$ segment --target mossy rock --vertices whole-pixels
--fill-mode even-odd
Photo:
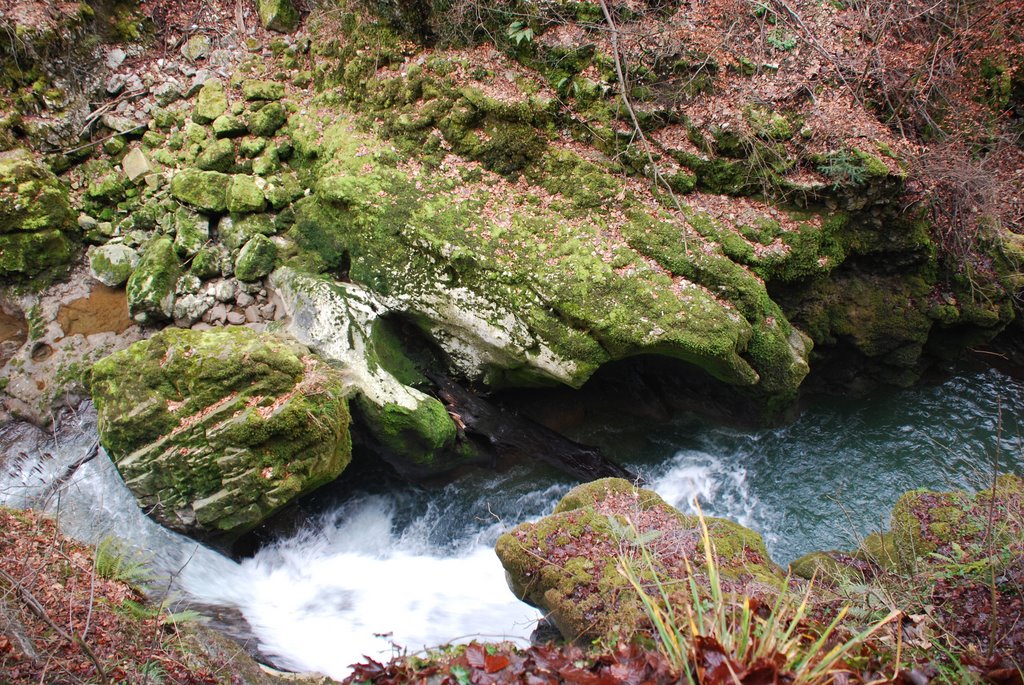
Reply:
[[[210,79],[203,84],[197,96],[195,108],[192,115],[192,119],[195,123],[203,125],[210,124],[227,112],[229,103],[224,83],[218,79]]]
[[[228,541],[249,530],[290,501],[336,478],[351,460],[347,399],[350,389],[343,376],[298,344],[237,326],[203,332],[170,328],[96,363],[92,370],[90,387],[98,414],[100,439],[145,512],[166,527],[213,541]]]
[[[693,580],[706,591],[709,587],[700,520],[669,507],[655,492],[641,489],[622,479],[602,479],[573,488],[556,507],[554,513],[535,523],[522,524],[498,538],[495,551],[504,566],[511,591],[519,598],[541,609],[567,640],[585,644],[596,641],[608,645],[649,638],[651,631],[640,600],[620,569],[628,564],[645,583],[660,582],[666,587]],[[760,535],[729,520],[706,518],[712,557],[723,579],[723,589],[740,588],[751,594],[775,594],[784,581],[780,570],[770,559]],[[652,565],[643,561],[645,552],[653,559]]]
[[[0,277],[31,277],[43,271],[69,262],[73,256],[76,229],[67,191],[50,170],[35,160],[27,150],[17,149],[0,153]]]
[[[270,236],[275,234],[276,230],[273,220],[267,214],[247,214],[249,215],[222,218],[218,226],[218,232],[221,244],[232,252],[239,250],[256,235]]]
[[[165,236],[154,239],[147,244],[138,265],[128,279],[126,289],[129,313],[134,320],[140,323],[155,323],[172,319],[176,284],[181,273],[180,263],[171,238]]]
[[[89,254],[90,273],[93,278],[110,287],[119,287],[127,281],[139,263],[140,257],[137,251],[127,245],[116,243],[111,243],[90,249]]]
[[[273,241],[263,235],[257,234],[246,243],[241,249],[235,264],[234,275],[242,282],[252,282],[262,279],[271,273],[276,265],[278,253],[277,248]]]
[[[174,248],[178,255],[183,259],[194,255],[205,245],[210,241],[209,218],[192,211],[186,207],[179,207],[174,214]]]
[[[172,197],[201,211],[213,213],[220,213],[226,211],[228,204],[228,188],[232,181],[232,177],[227,174],[216,171],[203,171],[195,169],[184,169],[175,174],[171,182],[170,188]]]
[[[226,207],[228,211],[238,214],[262,212],[266,205],[266,201],[261,185],[262,181],[257,181],[256,177],[240,174],[231,177],[226,194]]]
[[[255,135],[267,137],[272,136],[284,125],[288,117],[287,108],[280,102],[270,102],[251,114],[248,121],[248,130]]]
[[[278,82],[265,80],[248,79],[242,82],[242,90],[244,99],[248,101],[274,101],[282,99],[285,94],[285,89],[284,84]]]
[[[227,172],[235,165],[235,148],[231,140],[227,138],[218,138],[207,146],[196,158],[195,164],[200,170]]]
[[[886,568],[910,575],[939,571],[944,567],[958,574],[968,573],[971,569],[988,571],[990,550],[1006,550],[995,563],[1004,565],[1011,558],[1024,552],[1024,478],[1014,475],[998,476],[995,487],[972,493],[961,491],[938,492],[926,490],[913,490],[903,494],[894,505],[891,518],[890,531],[869,536],[862,544],[858,554]],[[993,515],[993,526],[989,525],[989,514]]]
[[[299,14],[292,0],[258,0],[258,11],[261,22],[265,28],[282,33],[290,33],[297,28],[300,18]]]

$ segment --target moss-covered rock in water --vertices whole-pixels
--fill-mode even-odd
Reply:
[[[522,524],[498,538],[496,551],[514,595],[543,611],[567,640],[585,643],[600,639],[607,646],[634,639],[649,629],[642,605],[620,568],[627,564],[644,582],[686,587],[690,573],[699,586],[707,586],[705,551],[699,519],[678,512],[652,491],[639,489],[623,479],[603,479],[573,488],[559,503],[552,514],[535,523]],[[706,518],[715,561],[725,591],[742,588],[747,594],[772,593],[782,584],[782,573],[769,557],[760,535],[726,519]],[[645,550],[652,563],[643,560]]]
[[[180,264],[171,239],[165,236],[154,239],[146,246],[139,264],[128,279],[126,288],[129,313],[136,322],[143,323],[152,323],[172,319],[176,284],[181,272]]]
[[[139,263],[140,259],[138,252],[129,246],[119,243],[110,243],[90,249],[89,254],[90,273],[93,278],[110,287],[118,287],[126,282]]]
[[[194,122],[205,125],[211,123],[227,111],[229,103],[223,82],[218,79],[211,79],[204,83],[198,94],[192,117]]]
[[[258,11],[261,22],[265,28],[282,33],[289,33],[297,27],[300,19],[299,14],[292,0],[258,0]]]
[[[73,240],[75,227],[67,192],[50,170],[35,161],[30,153],[24,150],[18,149],[0,153],[0,278],[33,276],[47,269],[69,262],[74,254]]]
[[[92,369],[91,391],[98,411],[100,440],[145,511],[157,521],[176,530],[214,540],[229,539],[245,532],[295,498],[337,477],[351,460],[347,399],[350,387],[343,376],[299,345],[238,326],[203,332],[170,328],[98,362]]]
[[[275,267],[278,253],[277,248],[273,241],[263,235],[257,234],[246,243],[240,251],[234,269],[235,275],[240,281],[247,282],[256,281],[265,277],[271,273]]]
[[[171,193],[174,198],[204,212],[219,213],[224,212],[227,208],[227,196],[232,177],[224,173],[216,171],[203,171],[195,169],[184,169],[175,174],[171,182]]]

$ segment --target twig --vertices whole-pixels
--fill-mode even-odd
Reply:
[[[652,153],[650,144],[642,129],[628,94],[627,83],[618,40],[619,32],[607,4],[606,0],[600,0],[600,5],[610,32],[610,39],[614,63],[621,99],[631,121],[635,137],[639,139],[647,158],[656,188],[659,184],[664,187],[678,212],[682,215],[683,210],[681,204],[671,186],[661,173]],[[682,232],[683,249],[685,253],[689,254],[686,226]]]
[[[0,571],[0,578],[10,584],[17,592],[20,598],[33,613],[42,620],[62,638],[71,643],[79,646],[96,668],[100,682],[104,685],[108,685],[109,681],[96,655],[86,642],[81,637],[68,633],[52,620],[42,605],[31,592],[1,568]]]

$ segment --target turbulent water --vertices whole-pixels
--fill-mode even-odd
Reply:
[[[381,659],[397,649],[413,651],[462,638],[527,638],[539,614],[511,597],[492,547],[501,530],[547,513],[572,484],[546,468],[521,466],[503,473],[472,472],[443,487],[415,487],[376,472],[363,472],[360,484],[321,494],[311,505],[317,512],[298,532],[261,548],[254,556],[238,564],[155,526],[138,511],[102,452],[56,491],[45,484],[87,451],[94,437],[93,418],[86,414],[55,438],[30,432],[4,436],[6,453],[25,456],[8,462],[8,474],[0,478],[0,502],[21,506],[46,502],[72,533],[94,541],[111,531],[150,553],[156,567],[175,576],[180,593],[204,605],[241,611],[262,654],[286,668],[321,671],[340,678],[363,653]],[[689,509],[696,495],[707,513],[729,517],[762,533],[775,560],[782,564],[813,549],[851,548],[861,536],[885,526],[889,509],[901,492],[915,487],[976,489],[991,481],[992,471],[1024,473],[1020,419],[1024,414],[1024,383],[993,371],[966,373],[939,385],[851,400],[818,400],[795,422],[782,428],[754,431],[728,430],[687,418],[659,427],[601,425],[588,428],[580,437],[605,448],[610,455],[642,472],[652,488],[680,509]]]

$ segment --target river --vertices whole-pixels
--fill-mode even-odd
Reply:
[[[54,512],[67,532],[93,542],[111,533],[125,538],[159,571],[173,577],[174,593],[216,614],[225,609],[244,618],[245,632],[278,667],[319,671],[340,678],[363,653],[379,659],[460,639],[527,639],[539,614],[511,596],[492,548],[500,532],[522,521],[545,515],[573,484],[547,467],[520,465],[498,473],[473,469],[449,484],[416,486],[363,462],[342,484],[319,493],[307,505],[308,518],[297,530],[281,536],[238,563],[152,524],[139,510],[102,452],[56,489],[48,485],[73,461],[87,453],[95,437],[95,415],[87,409],[66,421],[62,430],[48,435],[22,425],[3,429],[0,444],[9,456],[0,481],[0,502],[13,506],[42,505]],[[886,526],[889,510],[901,492],[915,487],[979,489],[991,481],[993,470],[1023,474],[1024,383],[994,370],[966,370],[940,384],[879,392],[861,399],[816,398],[795,421],[781,428],[750,430],[729,429],[690,417],[652,427],[635,422],[578,426],[576,437],[601,446],[613,457],[642,473],[650,486],[672,504],[686,511],[696,495],[709,514],[729,517],[762,533],[774,560],[783,564],[813,549],[852,548],[862,536]]]

